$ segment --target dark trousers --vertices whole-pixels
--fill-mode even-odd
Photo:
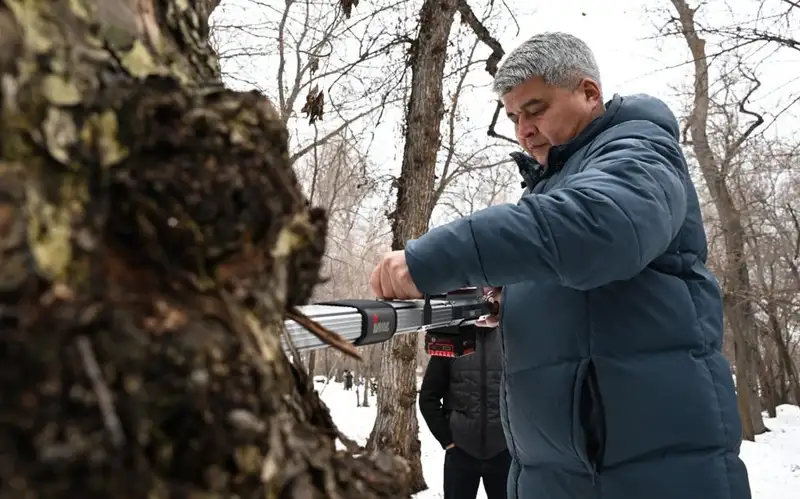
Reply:
[[[443,480],[444,490],[444,499],[476,499],[480,482],[483,478],[483,485],[488,499],[507,499],[507,493],[506,485],[511,461],[510,455],[507,450],[490,459],[483,460],[473,457],[457,448],[453,448],[446,451]]]

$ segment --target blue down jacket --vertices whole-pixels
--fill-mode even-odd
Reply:
[[[552,149],[545,169],[526,155],[514,154],[529,188],[518,203],[494,206],[435,229],[407,245],[406,256],[411,275],[421,292],[438,293],[466,286],[502,286],[502,323],[504,370],[501,406],[508,447],[514,459],[509,479],[509,499],[750,499],[747,471],[739,456],[741,427],[730,366],[721,353],[723,326],[721,295],[717,282],[706,266],[707,244],[698,201],[679,143],[679,128],[675,117],[662,101],[645,95],[612,98],[605,112],[570,143]]]

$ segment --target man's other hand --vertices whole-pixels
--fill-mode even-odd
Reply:
[[[498,326],[500,322],[500,313],[499,315],[502,287],[486,287],[482,290],[487,301],[496,304],[497,314],[487,315],[482,316],[476,321],[475,325],[481,327],[486,327],[493,328]]]
[[[384,299],[397,299],[402,300],[422,298],[422,294],[417,288],[412,279],[406,261],[405,252],[402,250],[388,252],[384,255],[381,261],[372,272],[370,279],[370,286],[373,294],[378,297]]]
[[[445,450],[449,450],[456,447],[455,443],[452,443],[448,445],[445,449]]]

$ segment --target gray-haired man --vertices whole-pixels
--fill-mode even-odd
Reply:
[[[673,114],[662,101],[645,95],[617,96],[604,103],[599,71],[591,50],[581,40],[564,33],[546,33],[532,37],[507,56],[493,83],[525,153],[514,153],[527,189],[518,204],[497,205],[438,228],[409,243],[405,251],[388,253],[370,277],[374,292],[387,298],[413,298],[467,286],[502,287],[500,316],[504,350],[504,384],[501,394],[504,425],[513,462],[508,487],[510,499],[750,499],[747,468],[739,458],[741,427],[729,364],[721,354],[723,328],[721,296],[717,282],[706,266],[707,246],[697,195],[679,144],[679,126]]]

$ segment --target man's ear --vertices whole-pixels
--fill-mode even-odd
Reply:
[[[583,78],[579,86],[579,90],[590,105],[593,107],[598,103],[600,103],[602,96],[601,90],[599,84],[591,78]]]

